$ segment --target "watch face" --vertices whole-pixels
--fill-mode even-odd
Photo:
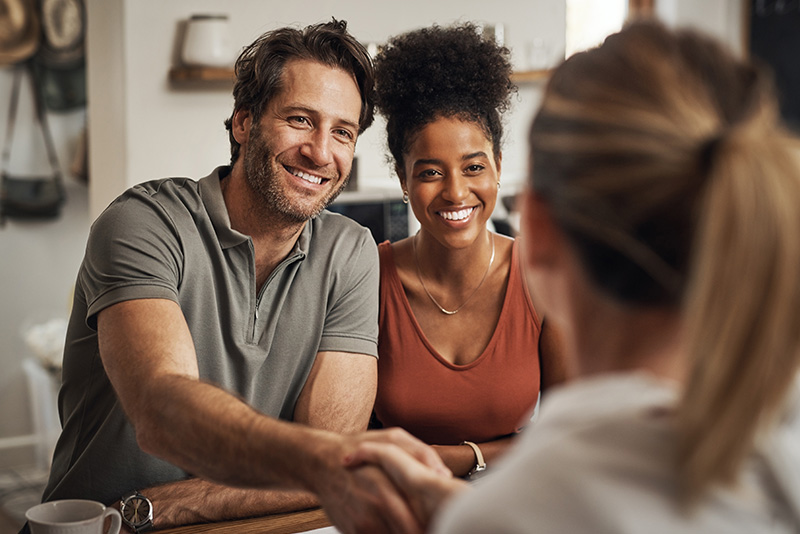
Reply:
[[[122,514],[127,523],[135,526],[139,526],[144,524],[151,520],[152,516],[151,506],[148,500],[137,495],[126,500],[121,509]]]

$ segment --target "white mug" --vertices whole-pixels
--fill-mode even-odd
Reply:
[[[121,515],[115,508],[108,508],[99,502],[88,500],[57,500],[36,505],[26,511],[26,517],[32,534],[119,534],[121,525]],[[106,516],[111,518],[111,524],[109,530],[104,532]]]

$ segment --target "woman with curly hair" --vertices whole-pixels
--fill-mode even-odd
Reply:
[[[507,49],[481,38],[474,24],[446,27],[433,26],[393,37],[376,58],[376,108],[386,118],[388,145],[404,196],[422,227],[416,235],[394,243],[380,244],[381,286],[378,387],[375,414],[382,426],[399,426],[435,447],[455,475],[464,476],[480,470],[502,453],[535,407],[540,390],[564,379],[565,369],[559,355],[557,338],[527,293],[518,258],[518,247],[513,239],[493,233],[487,226],[499,195],[501,163],[502,115],[508,108],[513,87]]]

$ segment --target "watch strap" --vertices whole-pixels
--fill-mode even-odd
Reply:
[[[460,444],[469,446],[473,450],[475,457],[476,462],[473,468],[469,472],[467,476],[471,476],[477,473],[485,470],[487,466],[485,461],[481,450],[477,444],[473,442],[469,441],[464,441]]]

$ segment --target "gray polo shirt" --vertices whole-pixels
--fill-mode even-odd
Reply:
[[[378,252],[369,231],[343,216],[325,211],[306,225],[290,255],[278,265],[257,296],[252,239],[232,229],[219,185],[230,169],[222,166],[203,179],[173,178],[144,183],[131,188],[112,203],[93,225],[78,276],[63,363],[63,385],[58,399],[63,431],[57,445],[45,499],[84,498],[110,503],[128,491],[185,478],[187,473],[140,450],[99,358],[96,328],[96,313],[109,306],[129,299],[164,298],[180,304],[195,345],[201,378],[232,392],[266,415],[292,420],[295,405],[318,351],[340,351],[377,356]]]

